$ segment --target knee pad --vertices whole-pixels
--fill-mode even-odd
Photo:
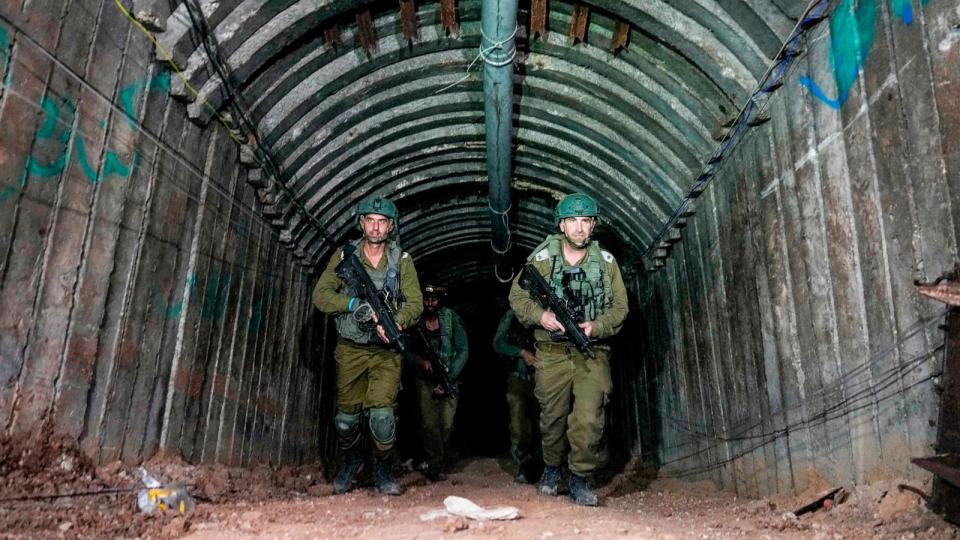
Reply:
[[[355,445],[359,438],[360,432],[359,428],[361,421],[361,412],[349,413],[339,409],[335,416],[334,421],[336,432],[343,448],[350,448]]]
[[[394,442],[395,437],[396,425],[393,407],[381,407],[379,408],[371,408],[369,411],[369,418],[370,428],[374,441],[380,445],[388,445]]]

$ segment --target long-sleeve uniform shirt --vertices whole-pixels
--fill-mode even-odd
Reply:
[[[619,267],[611,256],[609,261],[602,261],[605,271],[609,273],[611,282],[612,304],[595,319],[591,340],[601,340],[611,337],[619,332],[628,312],[628,303],[627,294]],[[552,341],[552,335],[540,326],[540,320],[545,310],[531,296],[528,292],[519,286],[519,276],[513,282],[509,295],[510,304],[518,319],[523,325],[535,327],[534,336],[537,341]],[[548,257],[542,260],[535,259],[528,261],[550,283],[551,277],[552,260]],[[595,256],[591,250],[578,266],[584,267],[591,262],[590,258]]]
[[[605,420],[604,405],[613,389],[609,363],[610,349],[606,346],[594,347],[595,358],[591,359],[570,344],[548,343],[555,338],[540,326],[540,319],[545,310],[519,284],[519,277],[512,285],[509,298],[511,305],[519,320],[526,325],[535,327],[537,361],[534,392],[540,405],[541,446],[545,465],[559,468],[565,457],[570,472],[581,477],[589,477],[602,461],[599,453]],[[628,311],[628,300],[620,271],[613,256],[592,244],[583,260],[578,265],[587,278],[579,281],[580,291],[603,288],[603,298],[590,298],[589,311],[594,318],[591,338],[601,341],[614,335],[620,330]],[[551,235],[528,261],[553,286],[552,269],[556,266],[560,273],[573,269],[563,260],[561,235]]]
[[[353,293],[342,279],[336,275],[335,268],[342,259],[343,253],[341,247],[331,258],[313,291],[313,301],[316,307],[321,311],[328,314],[335,315],[348,312],[348,306]],[[399,262],[399,288],[401,293],[405,298],[405,302],[401,308],[396,311],[396,321],[401,327],[406,328],[416,322],[422,311],[423,306],[421,290],[417,274],[412,259],[408,254],[404,253]],[[365,266],[385,273],[387,266],[387,253],[382,256],[377,267],[373,266],[363,253],[363,249],[359,249],[355,252]]]
[[[526,348],[533,354],[533,343],[523,344],[520,334],[530,332],[525,328],[514,328],[520,326],[512,310],[508,310],[502,317],[499,324],[494,338],[493,345],[495,352],[507,358],[515,359],[515,364],[513,372],[521,378],[528,379],[532,376],[533,368],[527,365],[521,354],[522,350]]]

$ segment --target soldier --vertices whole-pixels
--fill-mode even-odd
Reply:
[[[335,269],[345,256],[342,247],[333,256],[321,276],[313,292],[313,303],[323,312],[334,316],[339,339],[335,351],[338,397],[334,424],[343,461],[334,481],[334,493],[345,493],[353,488],[354,479],[363,461],[360,451],[361,424],[367,422],[374,448],[376,491],[381,494],[400,495],[402,491],[392,476],[392,456],[396,428],[394,412],[401,374],[401,355],[387,346],[388,338],[367,304],[336,274]],[[353,242],[356,254],[373,283],[396,311],[396,323],[402,329],[416,322],[422,311],[422,298],[417,274],[411,257],[399,247],[390,235],[397,229],[398,211],[393,201],[383,198],[375,198],[359,203],[357,212],[362,238]]]
[[[458,398],[446,392],[440,382],[440,366],[434,365],[427,356],[411,353],[407,356],[418,368],[416,386],[421,415],[422,441],[428,467],[426,473],[428,479],[435,482],[446,480],[444,469],[449,455],[449,443],[453,428]],[[457,380],[467,360],[469,350],[467,337],[462,320],[456,312],[440,304],[445,291],[442,287],[428,285],[423,288],[423,317],[417,326],[423,339],[422,346],[430,348],[449,370],[447,378],[455,390]]]
[[[540,414],[540,407],[534,392],[534,364],[536,360],[532,336],[528,330],[520,324],[512,310],[507,310],[502,317],[493,341],[494,350],[510,363],[507,384],[507,400],[510,418],[511,453],[517,465],[517,471],[514,477],[515,482],[524,484],[531,483],[539,472],[541,455],[539,432],[537,424]]]
[[[570,475],[569,488],[570,498],[578,505],[596,506],[599,502],[590,485],[592,475],[598,465],[600,443],[605,421],[604,408],[612,389],[609,361],[610,347],[603,341],[618,333],[628,312],[628,300],[619,268],[613,256],[590,239],[599,218],[596,200],[585,194],[575,193],[563,198],[556,207],[555,218],[561,234],[550,235],[532,253],[527,260],[568,305],[577,312],[580,328],[592,342],[596,359],[591,359],[571,342],[564,339],[564,328],[553,312],[544,309],[519,285],[519,277],[514,281],[509,296],[511,306],[522,324],[536,327],[534,334],[536,354],[535,392],[541,408],[540,426],[545,467],[537,491],[544,495],[558,495],[562,461],[566,454]]]

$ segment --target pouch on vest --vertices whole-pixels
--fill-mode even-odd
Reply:
[[[395,309],[399,309],[402,296],[399,292],[399,261],[402,256],[402,252],[395,242],[390,242],[386,251],[387,259],[387,267],[384,271],[364,265],[364,268],[383,298]],[[360,344],[381,343],[376,331],[376,326],[367,312],[356,311],[338,314],[335,318],[336,329],[339,336],[355,343]],[[356,252],[360,258],[360,239],[352,243],[358,248]],[[352,296],[358,296],[358,291],[351,291]],[[343,257],[342,249],[339,256]]]

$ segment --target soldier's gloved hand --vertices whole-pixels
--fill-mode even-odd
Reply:
[[[441,397],[445,396],[445,392],[441,385],[438,385],[433,388],[432,393],[434,397]]]
[[[353,307],[352,313],[355,320],[360,323],[365,323],[375,318],[375,314],[370,304],[364,301],[357,301]]]

